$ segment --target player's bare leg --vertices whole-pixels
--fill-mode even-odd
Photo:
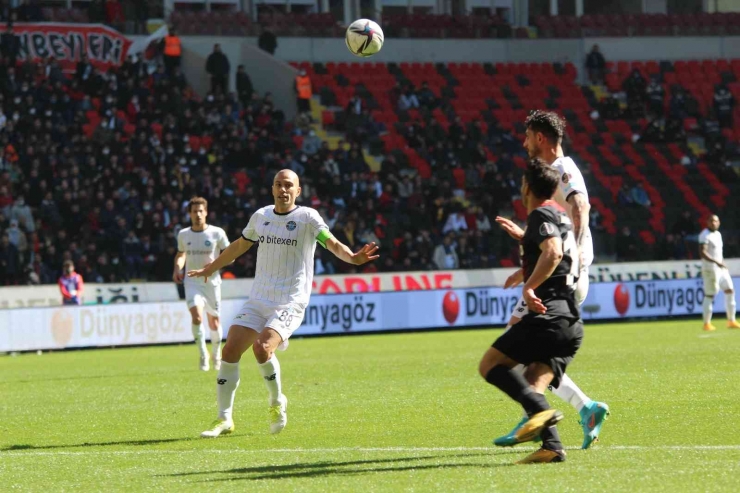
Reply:
[[[702,306],[703,312],[703,323],[704,321],[703,330],[706,331],[713,331],[717,329],[712,325],[711,321],[713,312],[713,306],[714,296],[710,296],[705,294]]]
[[[220,370],[221,362],[221,349],[223,334],[222,325],[221,327],[220,317],[209,314],[207,315],[208,319],[208,322],[211,334],[211,357],[213,362],[213,366],[216,371]]]
[[[733,289],[729,289],[724,291],[725,295],[725,299],[727,318],[727,327],[733,329],[740,329],[740,324],[736,320],[736,304],[734,291]]]
[[[206,346],[206,339],[205,332],[203,328],[203,306],[197,305],[188,309],[191,315],[191,327],[192,333],[199,351],[200,359],[200,369],[203,371],[209,371],[209,358]]]
[[[556,430],[549,428],[562,418],[562,413],[550,407],[543,394],[544,390],[552,379],[552,370],[543,365],[548,371],[551,378],[547,379],[545,369],[527,373],[534,385],[518,372],[511,369],[519,364],[495,348],[489,348],[482,358],[479,367],[479,373],[489,383],[495,386],[521,405],[528,415],[528,419],[516,434],[513,444],[531,441],[540,436],[543,440],[543,448],[553,452],[547,455],[550,459],[545,462],[555,462],[564,460],[563,448]]]
[[[208,438],[214,438],[234,431],[233,412],[233,407],[236,390],[239,384],[239,363],[243,353],[249,349],[257,339],[259,335],[255,330],[237,325],[231,325],[226,342],[222,350],[222,362],[217,379],[217,398],[219,411],[218,418],[212,425],[210,429],[201,433],[201,437]]]
[[[269,393],[270,431],[273,435],[279,433],[287,425],[287,399],[282,392],[280,366],[275,351],[283,341],[278,332],[271,328],[265,328],[253,345],[253,350],[258,366],[260,373],[265,381],[266,386]]]

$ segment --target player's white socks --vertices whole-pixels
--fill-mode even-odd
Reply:
[[[264,379],[269,393],[270,405],[272,406],[277,405],[282,394],[281,385],[280,364],[275,354],[266,362],[258,365],[259,371]]]
[[[563,374],[560,380],[560,386],[551,390],[557,396],[572,405],[579,413],[584,406],[584,405],[591,401],[571,379],[567,374]]]
[[[216,331],[210,330],[211,338],[212,356],[214,361],[221,359],[221,348],[223,336],[223,330],[221,325],[219,324]]]
[[[734,296],[735,296],[734,291],[733,293],[725,295],[725,300],[727,316],[727,321],[735,321],[736,315],[736,302]]]
[[[710,323],[712,317],[713,309],[713,297],[705,296],[703,302],[703,321],[705,324]]]
[[[219,411],[219,419],[230,421],[232,420],[232,412],[236,390],[239,385],[240,380],[239,371],[239,363],[230,363],[223,361],[217,377],[217,399]]]
[[[195,324],[191,324],[192,333],[198,347],[201,357],[207,357],[206,336],[201,323],[197,325]]]

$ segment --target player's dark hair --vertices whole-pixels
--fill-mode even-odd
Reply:
[[[536,110],[531,112],[525,121],[526,128],[536,133],[542,133],[548,140],[557,144],[561,143],[565,132],[566,124],[565,120],[555,113],[541,110]]]
[[[208,203],[206,199],[202,197],[197,197],[197,196],[192,198],[188,204],[188,212],[192,212],[192,206],[203,205],[207,212],[208,208]]]
[[[526,182],[533,195],[539,199],[544,200],[550,199],[554,196],[559,184],[560,177],[556,169],[549,165],[539,158],[533,158],[527,163],[527,167],[524,176]]]

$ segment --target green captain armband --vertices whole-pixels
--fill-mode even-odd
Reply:
[[[317,243],[326,249],[326,241],[331,238],[333,238],[333,236],[329,230],[321,230],[318,235],[316,239]]]

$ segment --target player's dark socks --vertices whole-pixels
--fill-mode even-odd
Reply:
[[[522,375],[502,365],[498,365],[490,370],[486,376],[486,381],[500,389],[523,407],[525,411],[530,417],[539,412],[549,409],[549,405],[544,396],[534,391]]]
[[[559,451],[563,450],[564,447],[560,440],[559,434],[555,425],[544,429],[541,434],[542,443],[542,447],[548,450]]]

